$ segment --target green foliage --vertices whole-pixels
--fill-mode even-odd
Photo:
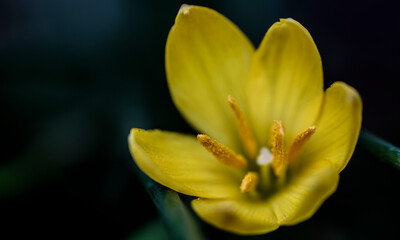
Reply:
[[[387,163],[400,170],[400,148],[397,147],[383,140],[372,134],[367,131],[363,130],[360,135],[359,140],[359,145],[368,152],[374,155],[380,159],[382,161]]]

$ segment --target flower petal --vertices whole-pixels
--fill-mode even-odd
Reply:
[[[273,120],[281,120],[286,127],[287,136],[286,140],[290,141],[300,132],[307,127],[311,126],[317,115],[322,101],[323,91],[323,78],[322,65],[319,53],[315,44],[309,32],[300,24],[292,19],[281,19],[280,22],[276,22],[267,32],[259,48],[254,55],[252,62],[248,91],[250,120],[253,125],[257,139],[260,141],[261,145],[267,145]]]
[[[338,172],[342,171],[349,161],[354,150],[357,142],[361,126],[362,116],[362,102],[357,90],[342,82],[337,82],[327,89],[324,98],[321,113],[316,123],[316,132],[310,139],[305,148],[302,158],[306,161],[311,161],[321,159],[329,159]]]
[[[281,225],[292,225],[305,220],[313,215],[327,197],[331,195],[336,189],[339,177],[329,161],[314,162],[310,165],[297,170],[295,175],[289,180],[288,184],[266,199],[257,201],[253,199],[245,198],[229,200],[219,199],[199,199],[192,201],[192,206],[195,211],[202,219],[219,228],[239,234],[257,234],[266,233],[274,230]]]
[[[135,161],[139,168],[155,181],[176,191],[181,193],[200,197],[215,198],[223,198],[232,196],[240,193],[239,187],[241,182],[241,175],[235,175],[237,170],[228,167],[220,163],[208,152],[199,144],[195,137],[181,134],[157,130],[151,130],[147,131],[140,129],[132,129],[129,138],[129,147]]]
[[[204,133],[221,143],[236,151],[240,149],[238,133],[233,113],[228,104],[228,95],[230,94],[235,97],[239,104],[243,103],[244,88],[249,71],[251,58],[254,48],[242,32],[225,17],[213,10],[203,7],[183,5],[176,18],[175,23],[169,34],[166,46],[166,72],[170,90],[174,103],[188,122],[194,126],[199,132]]]

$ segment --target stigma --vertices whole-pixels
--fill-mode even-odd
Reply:
[[[264,166],[272,163],[273,156],[271,152],[268,148],[264,147],[262,147],[256,161],[258,166]]]

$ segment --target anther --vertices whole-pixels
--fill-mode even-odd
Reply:
[[[207,135],[203,134],[199,134],[198,133],[197,138],[201,145],[214,155],[219,161],[227,165],[234,167],[245,167],[247,166],[247,162],[245,158],[231,150],[227,147],[213,139]]]
[[[259,181],[259,178],[257,173],[255,172],[248,172],[242,180],[242,182],[240,188],[242,192],[248,192],[255,189],[256,188]]]
[[[288,158],[289,164],[295,160],[300,154],[305,144],[315,132],[316,131],[316,127],[314,126],[312,126],[305,129],[296,136],[292,141],[289,146],[288,151]]]
[[[284,138],[285,134],[285,130],[283,125],[281,121],[278,121],[274,120],[274,122],[272,132],[272,139],[271,139],[273,159],[272,160],[273,168],[274,172],[277,176],[281,176],[286,170],[288,164],[287,153],[285,147],[285,140]]]
[[[230,94],[228,97],[228,101],[232,110],[233,110],[239,130],[239,133],[243,143],[246,152],[251,158],[255,158],[257,154],[258,149],[257,144],[246,119],[244,114],[235,100]]]

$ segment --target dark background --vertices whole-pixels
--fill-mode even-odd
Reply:
[[[168,91],[164,70],[164,48],[167,36],[182,1],[78,0],[1,0],[0,5],[0,43],[1,119],[2,135],[0,170],[0,233],[10,239],[27,236],[59,238],[64,236],[90,238],[126,239],[158,216],[157,211],[141,184],[127,147],[127,137],[131,127],[154,128],[183,132],[192,132],[173,105]],[[268,28],[281,17],[292,17],[304,25],[311,33],[318,47],[323,61],[326,87],[338,80],[347,82],[359,91],[364,101],[363,127],[396,145],[400,145],[398,80],[400,63],[400,23],[396,1],[370,1],[366,0],[346,1],[294,1],[286,0],[260,1],[221,0],[217,1],[188,1],[184,3],[207,6],[220,12],[237,24],[257,47]],[[354,156],[342,174],[338,190],[310,220],[293,227],[283,227],[263,239],[291,238],[302,239],[394,239],[399,235],[400,218],[399,171],[381,162],[358,147]]]

